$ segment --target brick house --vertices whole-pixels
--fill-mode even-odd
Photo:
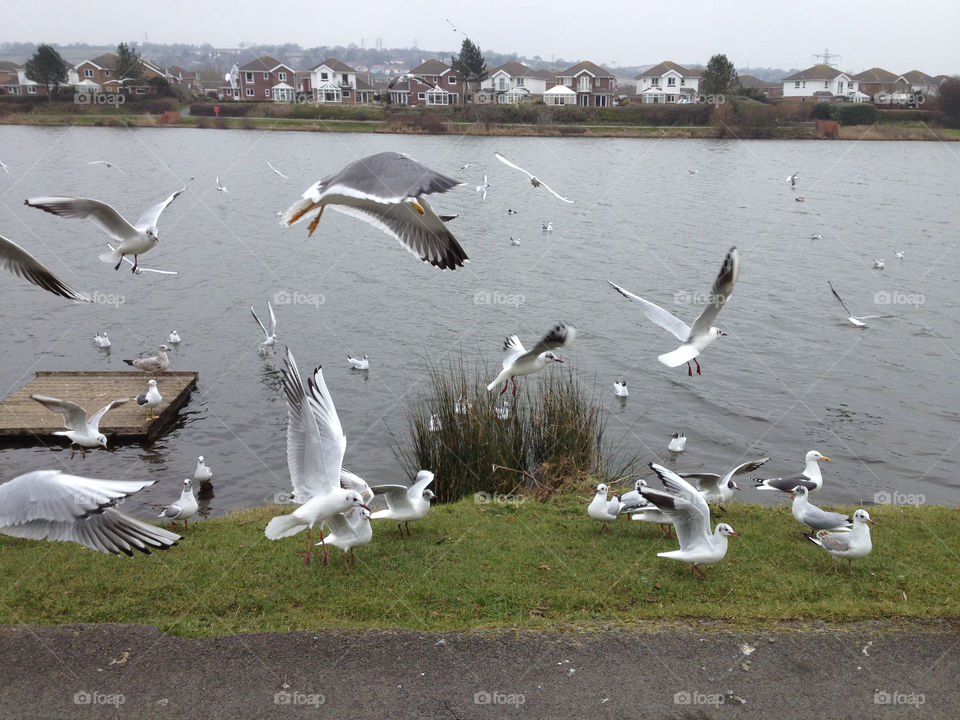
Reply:
[[[398,105],[433,107],[454,105],[462,103],[463,83],[455,71],[447,64],[439,60],[430,59],[410,71],[410,75],[415,75],[418,79],[411,78],[394,86],[390,91],[391,103]]]
[[[293,102],[295,93],[296,74],[293,69],[269,56],[262,56],[239,67],[238,87],[241,99],[246,100]]]
[[[574,91],[577,95],[577,104],[583,107],[605,107],[612,106],[615,89],[615,78],[612,73],[589,61],[583,61],[565,70],[556,74],[556,83]]]

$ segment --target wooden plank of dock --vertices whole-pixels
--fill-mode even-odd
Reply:
[[[45,395],[77,403],[91,415],[114,400],[128,397],[131,401],[108,411],[100,421],[100,431],[110,439],[152,441],[164,433],[175,421],[179,411],[196,387],[198,373],[193,371],[171,371],[154,375],[141,372],[117,371],[36,371],[34,380],[12,394],[0,403],[0,442],[14,440],[21,442],[35,437],[38,441],[52,438],[54,432],[64,429],[62,416],[32,399],[31,394]],[[155,378],[163,400],[153,411],[159,416],[151,421],[147,419],[147,410],[136,403],[135,396],[148,390],[148,381]]]

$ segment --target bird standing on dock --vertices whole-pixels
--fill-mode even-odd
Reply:
[[[157,381],[151,378],[148,382],[148,388],[146,392],[138,394],[135,399],[138,405],[146,408],[148,412],[147,419],[150,420],[160,417],[154,413],[154,409],[160,405],[163,399],[157,388]]]

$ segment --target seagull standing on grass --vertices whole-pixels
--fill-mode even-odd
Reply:
[[[138,405],[146,408],[148,412],[147,419],[154,419],[159,416],[154,414],[154,409],[160,405],[163,399],[157,388],[157,381],[151,378],[148,382],[148,389],[143,393],[138,394],[135,399]]]
[[[369,510],[358,490],[342,488],[341,469],[346,446],[346,440],[338,415],[319,366],[304,384],[292,353],[287,348],[283,375],[283,383],[288,405],[287,452],[288,465],[293,489],[293,499],[301,505],[291,513],[273,518],[265,529],[266,538],[273,540],[291,536],[307,528],[307,551],[304,563],[310,565],[312,527],[356,506]],[[321,538],[324,565],[329,563],[325,544]]]
[[[487,386],[487,390],[492,390],[503,380],[504,385],[501,395],[506,392],[509,381],[513,380],[513,394],[516,395],[516,386],[515,377],[532,374],[540,370],[549,362],[563,362],[551,351],[558,348],[569,346],[575,337],[576,331],[575,326],[559,323],[529,351],[524,348],[517,335],[507,336],[504,343],[503,369],[493,381]]]
[[[153,485],[156,481],[122,481],[95,479],[66,474],[57,470],[42,470],[26,473],[0,485],[0,532],[11,536],[39,540],[76,542],[98,552],[132,555],[134,549],[149,555],[152,549],[167,549],[179,541],[181,536],[142,522],[115,510],[116,503],[145,487]]]
[[[259,325],[265,336],[265,340],[260,343],[260,351],[263,355],[269,352],[276,354],[275,346],[277,341],[276,330],[277,321],[272,306],[267,300],[268,314],[268,325],[265,327],[255,312],[251,304],[250,311],[255,320]]]
[[[75,445],[80,448],[82,457],[86,457],[86,448],[107,447],[107,437],[99,431],[99,423],[104,414],[111,409],[127,402],[129,398],[116,399],[99,410],[88,419],[86,411],[79,405],[70,401],[41,395],[33,394],[31,398],[63,416],[66,430],[54,432],[53,435],[64,436],[70,440],[71,458],[75,455]]]
[[[36,197],[25,200],[25,204],[65,218],[73,218],[88,219],[119,243],[118,247],[100,255],[99,259],[105,262],[116,263],[114,269],[118,271],[125,255],[134,255],[133,273],[138,268],[138,256],[152,249],[160,241],[157,225],[161,214],[172,201],[187,188],[182,187],[164,200],[149,208],[141,216],[133,226],[109,204],[100,201],[86,198],[62,197]]]
[[[793,498],[791,510],[794,518],[801,524],[809,527],[814,530],[835,530],[850,529],[852,525],[850,517],[841,513],[825,511],[809,502],[807,488],[802,485],[799,485],[792,490]]]
[[[657,305],[627,291],[611,282],[609,284],[626,298],[639,306],[648,319],[673,334],[683,344],[674,351],[660,355],[657,359],[671,368],[687,363],[689,376],[693,376],[689,361],[695,361],[698,375],[702,372],[696,357],[719,336],[726,336],[725,332],[710,325],[714,320],[732,293],[739,273],[739,257],[736,247],[732,247],[726,256],[719,274],[713,284],[708,304],[694,323],[692,328],[681,320]]]
[[[680,550],[657,553],[658,556],[690,563],[693,571],[703,580],[707,577],[698,566],[717,563],[726,556],[729,537],[737,537],[737,533],[726,523],[719,523],[711,534],[710,527],[710,512],[709,507],[700,492],[681,477],[661,465],[651,462],[650,467],[657,473],[666,488],[666,492],[649,488],[641,488],[640,493],[667,515],[673,518]]]
[[[331,532],[314,545],[333,545],[343,551],[344,564],[348,573],[352,571],[347,562],[347,554],[349,553],[351,561],[356,562],[353,548],[368,544],[372,539],[373,534],[370,520],[371,514],[369,510],[359,507],[353,507],[344,513],[338,514],[325,522]]]
[[[610,530],[607,523],[616,520],[624,505],[618,496],[608,497],[608,486],[602,483],[597,486],[596,494],[588,506],[587,511],[588,516],[602,523],[601,528],[601,532]]]
[[[820,489],[823,481],[818,461],[822,460],[827,462],[831,459],[814,450],[805,453],[805,466],[802,473],[779,478],[753,478],[757,490],[777,490],[791,494],[796,486],[801,485],[807,488],[811,493]]]
[[[517,165],[498,152],[494,152],[495,156],[503,163],[508,166],[519,171],[527,176],[534,187],[543,187],[556,197],[566,203],[572,204],[575,202],[562,196],[552,189],[545,183],[540,180],[530,172]]]
[[[186,528],[188,519],[192,517],[197,513],[199,506],[192,488],[191,480],[188,478],[183,480],[183,488],[179,499],[165,508],[158,517],[171,522],[171,528],[177,520],[181,520]]]
[[[7,238],[0,236],[0,267],[49,292],[78,302],[92,302],[89,298],[76,291],[64,282],[21,247]]]
[[[868,524],[872,524],[869,514],[864,509],[858,509],[853,516],[853,526],[851,530],[838,532],[827,530],[819,530],[815,536],[804,534],[805,537],[831,554],[834,560],[834,570],[837,574],[839,558],[848,558],[849,570],[852,575],[852,559],[865,557],[870,554],[872,547],[870,531]]]
[[[833,295],[848,314],[847,320],[855,327],[867,327],[866,320],[871,319],[889,318],[894,316],[888,315],[854,316],[841,297],[834,288],[828,279],[828,285]]]
[[[723,476],[711,473],[679,473],[680,476],[694,484],[709,505],[717,505],[721,510],[726,511],[724,504],[731,500],[734,492],[741,489],[732,478],[739,475],[755,471],[769,460],[769,456],[761,459],[743,463],[726,472]]]
[[[387,509],[375,511],[371,515],[371,519],[390,519],[396,521],[401,537],[410,537],[409,522],[418,520],[425,517],[430,508],[430,502],[437,496],[427,487],[434,481],[434,473],[427,470],[420,470],[413,484],[409,487],[397,484],[381,485],[373,486],[372,490],[377,495],[382,495],[387,503]],[[401,523],[406,528],[406,535],[401,527]]]
[[[308,226],[309,234],[313,234],[326,206],[362,220],[393,236],[409,251],[425,262],[442,269],[454,269],[462,266],[467,259],[466,253],[423,197],[428,194],[442,193],[462,184],[431,169],[401,153],[383,152],[360,159],[315,183],[304,192],[301,198],[289,207],[280,219],[282,225],[291,227],[316,209],[317,213]]]

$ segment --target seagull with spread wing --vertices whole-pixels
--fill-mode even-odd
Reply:
[[[283,178],[288,179],[290,178],[284,174],[276,168],[268,161],[266,161],[270,169],[277,175]]]
[[[82,457],[86,457],[86,448],[107,447],[107,437],[99,431],[99,423],[104,414],[111,409],[127,402],[129,398],[116,399],[88,418],[86,410],[74,402],[32,393],[31,398],[53,411],[63,415],[65,430],[52,433],[70,439],[71,459],[75,453],[74,445],[80,448]]]
[[[172,201],[187,188],[182,187],[164,200],[149,208],[139,217],[135,224],[131,224],[110,205],[101,201],[85,198],[63,197],[38,197],[25,199],[25,204],[65,218],[88,219],[119,243],[118,247],[100,255],[100,260],[111,263],[116,262],[114,270],[119,270],[125,255],[134,255],[133,272],[138,269],[138,256],[152,249],[159,242],[158,222],[161,214]]]
[[[890,318],[894,316],[890,315],[882,315],[856,316],[851,312],[841,297],[837,292],[828,279],[828,285],[833,295],[839,302],[843,308],[848,314],[847,320],[855,327],[867,327],[866,320],[873,319]]]
[[[0,236],[0,266],[33,284],[56,295],[80,302],[92,302],[89,298],[76,291],[60,279],[23,248],[7,238]]]
[[[528,171],[517,165],[498,152],[494,152],[495,156],[504,164],[521,172],[527,176],[534,187],[538,187],[542,186],[559,199],[567,203],[573,204],[575,202],[562,196],[552,189],[545,183]]]
[[[515,377],[532,374],[540,370],[549,362],[564,362],[551,351],[571,344],[576,334],[576,327],[560,322],[529,351],[524,348],[517,335],[507,336],[504,343],[503,369],[493,381],[487,386],[487,390],[492,390],[503,380],[504,386],[500,394],[505,393],[509,382],[513,380],[513,394],[516,395],[516,386]]]
[[[627,291],[614,283],[608,281],[611,286],[629,300],[638,305],[649,320],[672,333],[683,344],[672,352],[661,354],[658,358],[662,363],[670,367],[676,367],[686,362],[688,369],[688,376],[692,376],[691,359],[696,363],[697,375],[701,374],[700,364],[695,358],[718,337],[727,334],[711,324],[732,293],[739,273],[739,257],[736,247],[732,247],[726,256],[719,274],[714,282],[707,306],[693,324],[692,328],[684,322],[659,306]]]
[[[271,303],[267,300],[268,314],[268,325],[265,327],[263,323],[256,314],[252,305],[250,307],[250,311],[256,321],[265,335],[265,340],[260,343],[260,352],[264,354],[271,351],[276,354],[275,346],[277,341],[276,330],[277,321]]]

